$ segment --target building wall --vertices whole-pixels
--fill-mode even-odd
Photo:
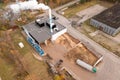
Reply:
[[[91,19],[90,22],[91,25],[96,27],[106,33],[113,36],[120,31],[120,28],[119,30],[111,27],[105,24],[98,21],[94,19]]]
[[[114,36],[118,33],[120,32],[120,25],[119,28],[114,32],[113,36]]]
[[[52,41],[56,40],[58,37],[67,32],[67,28],[64,29],[53,35],[52,34],[51,41]]]

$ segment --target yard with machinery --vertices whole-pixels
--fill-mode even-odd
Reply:
[[[84,63],[89,65],[93,67],[92,68],[96,67],[100,67],[97,65],[102,61],[103,57],[101,54],[90,51],[84,44],[69,34],[67,33],[64,34],[59,37],[53,42],[52,43],[49,39],[47,42],[47,45],[43,44],[45,43],[39,45],[41,46],[41,47],[46,53],[48,55],[52,58],[48,60],[50,60],[53,64],[53,65],[57,63],[56,62],[60,59],[64,61],[63,62],[62,67],[66,67],[67,69],[66,65],[68,65],[72,64],[71,66],[75,68],[77,68],[76,65],[76,63],[77,59],[78,59],[84,62]],[[74,75],[73,73],[72,77]],[[93,72],[92,69],[91,71]]]
[[[68,72],[64,67],[61,71],[61,75],[62,74],[65,76],[66,80],[77,80],[75,79],[74,79],[72,75],[71,76],[70,72]]]

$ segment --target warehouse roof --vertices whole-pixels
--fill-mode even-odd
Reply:
[[[22,27],[27,30],[32,37],[39,43],[41,43],[45,41],[46,40],[50,39],[52,35],[53,35],[62,30],[66,28],[57,22],[56,21],[52,21],[57,25],[55,26],[59,29],[57,30],[59,31],[53,30],[53,33],[50,32],[50,28],[46,25],[46,21],[47,23],[48,21],[47,22],[48,18],[47,20],[43,18],[42,20],[41,18],[39,23],[45,23],[45,25],[42,27],[41,27],[35,23],[35,21],[32,22]]]
[[[94,17],[92,18],[94,19],[105,24],[110,26],[116,29],[120,27],[120,3],[118,4],[117,4],[110,8],[97,15]]]

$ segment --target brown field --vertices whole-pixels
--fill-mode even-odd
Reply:
[[[36,53],[33,49],[24,38],[21,33],[19,29],[18,29],[14,31],[6,31],[0,32],[0,65],[1,63],[0,68],[0,76],[2,79],[3,80],[52,80],[52,77],[49,75],[48,70],[48,66],[42,61],[40,61],[34,58],[32,54]],[[25,47],[21,49],[18,45],[19,42],[23,42],[24,46]]]

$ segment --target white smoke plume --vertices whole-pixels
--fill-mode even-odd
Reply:
[[[21,10],[30,10],[28,9],[33,10],[38,10],[42,9],[45,10],[49,10],[49,18],[50,24],[50,28],[51,34],[53,32],[52,29],[52,18],[51,11],[50,7],[42,3],[37,4],[39,3],[35,0],[28,0],[30,1],[18,2],[15,4],[10,5],[10,9],[11,9],[13,13],[20,13]]]
[[[12,4],[11,3],[10,8],[13,12],[14,13],[18,13],[22,10],[29,10],[27,9],[33,10],[37,10],[41,9],[45,10],[50,9],[48,6],[42,3],[37,4],[39,3],[35,0],[28,0],[30,1],[18,2],[14,4]]]

